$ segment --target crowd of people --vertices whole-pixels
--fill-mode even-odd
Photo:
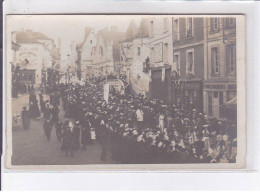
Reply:
[[[86,130],[86,146],[91,141],[91,133],[94,132],[97,140],[102,145],[102,160],[105,160],[108,149],[111,151],[113,159],[122,163],[163,163],[216,162],[235,162],[236,158],[236,124],[222,122],[216,119],[210,119],[204,114],[199,112],[195,109],[184,109],[178,108],[173,105],[167,105],[163,101],[156,99],[150,99],[141,95],[137,96],[118,92],[114,89],[111,89],[108,102],[104,101],[103,96],[103,78],[94,82],[89,82],[84,85],[75,84],[61,85],[61,91],[63,103],[66,118],[73,118],[78,124],[82,131]]]
[[[103,87],[104,83],[107,78],[99,78],[101,79],[89,80],[84,84],[60,84],[57,89],[51,93],[49,100],[44,100],[42,94],[39,95],[41,111],[44,119],[43,128],[47,141],[50,141],[52,129],[55,128],[57,140],[61,142],[61,150],[68,156],[74,156],[76,150],[82,149],[86,151],[88,146],[94,142],[98,142],[102,147],[101,160],[104,161],[108,158],[107,153],[111,151],[112,159],[120,163],[222,163],[235,162],[237,152],[236,125],[230,122],[225,122],[209,118],[204,114],[199,112],[195,109],[186,108],[180,108],[173,105],[169,105],[158,99],[151,99],[141,95],[133,95],[129,92],[119,92],[111,87],[108,102],[104,100],[103,91]],[[30,101],[29,116],[34,119],[39,116],[35,94],[30,94]],[[60,119],[61,99],[62,101],[62,106],[65,112],[65,119]],[[120,76],[120,79],[126,84],[125,76]]]

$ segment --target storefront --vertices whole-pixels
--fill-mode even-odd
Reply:
[[[203,104],[202,91],[202,81],[198,79],[193,79],[195,80],[187,80],[183,81],[173,80],[172,83],[172,103],[178,106],[178,107],[187,108],[193,109],[194,108],[198,110],[198,111],[202,111]]]
[[[36,70],[25,69],[21,69],[20,71],[19,82],[22,83],[28,83],[35,84],[35,79],[36,75],[35,75],[36,73],[35,72]]]
[[[150,77],[149,81],[147,78],[147,82],[149,85],[149,89],[147,93],[146,91],[146,96],[155,99],[159,99],[167,103],[171,104],[171,66],[167,65],[163,65],[165,66],[157,67],[150,67],[148,70],[148,74]]]
[[[222,118],[227,118],[227,116],[225,112],[225,107],[226,103],[230,101],[235,98],[236,98],[236,84],[234,83],[204,83],[203,88],[204,107],[204,111],[209,117]]]

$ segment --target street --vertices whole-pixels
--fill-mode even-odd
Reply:
[[[61,143],[57,140],[55,128],[52,129],[51,139],[49,143],[45,138],[43,128],[43,119],[41,118],[38,120],[31,120],[30,130],[26,131],[21,126],[20,129],[12,132],[13,138],[13,146],[12,165],[69,165],[92,164],[103,164],[107,163],[112,164],[117,162],[111,160],[111,155],[112,154],[108,153],[107,160],[104,162],[100,160],[101,152],[101,146],[96,142],[88,146],[86,151],[80,150],[74,153],[74,157],[65,157],[65,153],[61,151]],[[22,95],[16,99],[12,99],[13,114],[16,113],[20,114],[23,106],[28,106],[29,99],[29,95]],[[64,121],[64,112],[61,106],[60,119]]]

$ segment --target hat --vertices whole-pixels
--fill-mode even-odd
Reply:
[[[72,128],[73,126],[72,122],[69,122],[69,127]]]
[[[133,133],[133,135],[138,135],[138,134],[137,130],[135,130],[131,133]]]

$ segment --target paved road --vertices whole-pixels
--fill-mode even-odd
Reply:
[[[106,163],[100,160],[101,152],[101,146],[95,142],[93,145],[89,145],[86,151],[80,150],[74,153],[74,157],[65,157],[65,153],[60,150],[61,144],[56,137],[55,128],[52,131],[51,139],[49,143],[44,137],[43,127],[43,119],[41,118],[38,120],[31,120],[31,125],[28,131],[21,129],[13,132],[13,147],[12,164],[15,165],[68,165],[91,164],[103,164],[107,163],[112,164],[117,163],[111,159],[111,155],[109,152]],[[16,99],[12,99],[12,107],[13,113],[21,113],[22,107],[28,105],[29,97],[28,95],[23,95]],[[64,113],[60,107],[61,111],[60,116],[64,121]]]

